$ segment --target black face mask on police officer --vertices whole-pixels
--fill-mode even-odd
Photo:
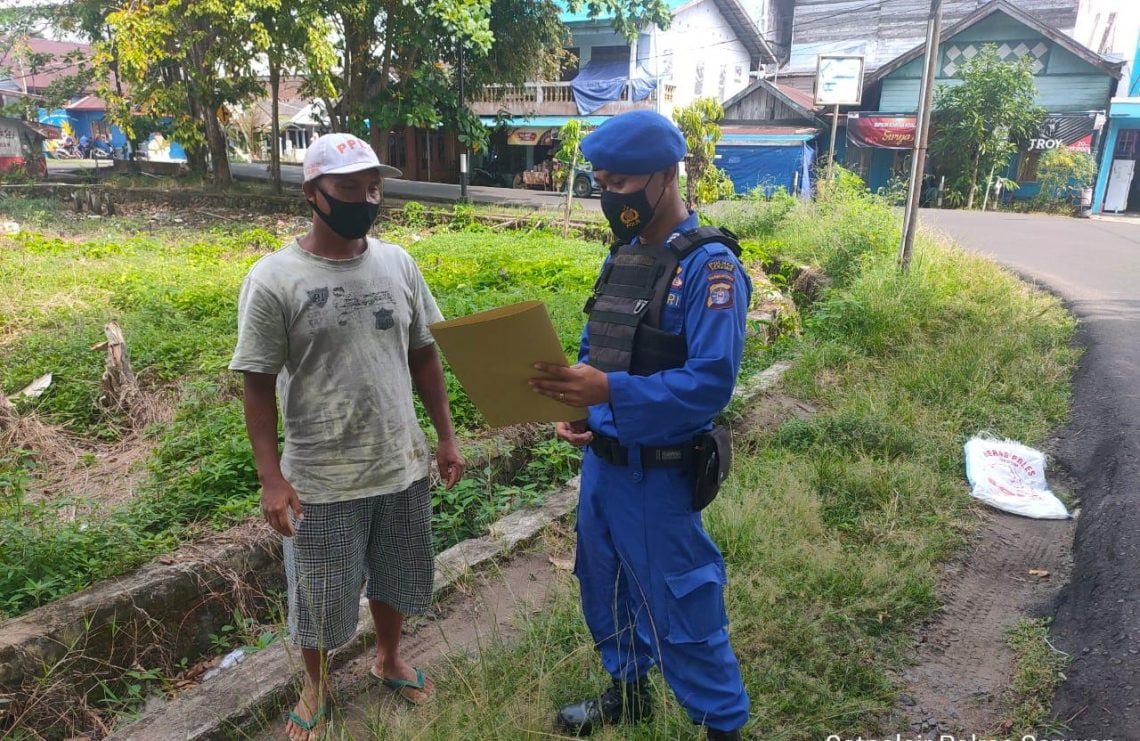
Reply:
[[[656,204],[650,205],[646,192],[649,184],[658,173],[653,173],[642,189],[629,193],[621,193],[604,189],[600,197],[602,210],[613,232],[620,242],[627,243],[637,236],[652,219],[658,205],[665,192],[664,186]]]
[[[377,217],[379,210],[379,204],[367,201],[353,202],[343,201],[330,196],[323,188],[315,188],[322,194],[329,203],[330,211],[326,214],[317,206],[315,201],[310,201],[311,207],[332,230],[343,238],[350,240],[362,238],[366,235]]]

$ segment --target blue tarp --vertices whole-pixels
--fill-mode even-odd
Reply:
[[[629,62],[624,60],[605,61],[599,60],[591,60],[570,83],[579,115],[588,115],[598,110],[608,103],[620,99],[627,84],[632,84],[633,100],[645,100],[657,86],[657,80],[641,69],[636,77],[631,81],[629,75]]]
[[[789,145],[769,144],[753,144],[718,146],[716,152],[720,157],[716,162],[717,166],[726,172],[733,182],[737,193],[744,194],[759,186],[769,194],[781,186],[790,193],[797,188],[802,197],[810,197],[811,191],[810,171],[814,156],[814,149],[805,142],[796,141]]]

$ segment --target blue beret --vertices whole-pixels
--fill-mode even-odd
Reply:
[[[595,169],[627,175],[640,175],[658,172],[678,163],[685,157],[687,149],[683,135],[674,123],[660,114],[649,110],[638,110],[621,114],[606,121],[581,141],[581,152]]]

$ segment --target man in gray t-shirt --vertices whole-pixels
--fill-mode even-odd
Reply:
[[[283,535],[288,590],[290,639],[302,648],[307,678],[299,703],[290,714],[289,737],[300,741],[319,734],[327,715],[326,652],[347,643],[355,633],[362,581],[376,626],[378,652],[370,674],[413,704],[430,696],[432,683],[398,654],[403,615],[424,612],[431,603],[433,571],[428,443],[417,421],[411,393],[418,391],[439,438],[435,460],[448,489],[460,479],[465,465],[453,433],[441,364],[428,326],[442,317],[417,265],[401,247],[365,236],[378,211],[381,176],[399,172],[381,165],[368,144],[349,134],[324,135],[306,152],[303,189],[314,211],[311,231],[254,264],[240,290],[238,342],[229,368],[244,373],[246,421],[262,486],[262,509],[270,525]],[[279,457],[277,446],[278,399],[286,442]]]

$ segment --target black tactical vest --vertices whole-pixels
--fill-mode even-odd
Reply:
[[[670,285],[682,260],[695,249],[710,242],[724,243],[738,257],[741,252],[736,236],[726,229],[702,227],[677,234],[667,245],[621,244],[611,248],[611,258],[604,268],[584,309],[588,316],[589,364],[604,372],[626,371],[634,375],[649,375],[668,369],[681,367],[687,361],[687,343],[684,334],[675,335],[661,329],[661,319]]]

